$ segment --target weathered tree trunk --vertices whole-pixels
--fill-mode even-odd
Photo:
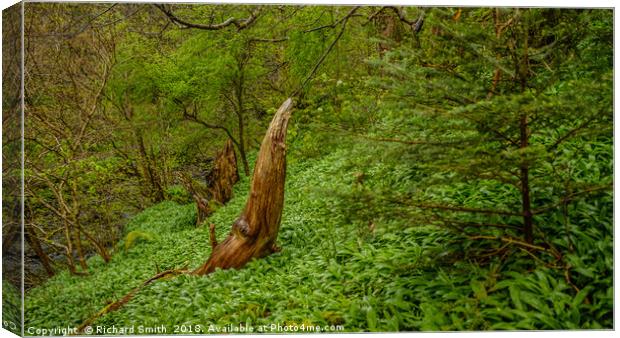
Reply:
[[[210,201],[214,201],[220,204],[225,204],[232,198],[233,186],[237,183],[239,179],[236,156],[235,157],[234,145],[232,141],[228,139],[223,149],[216,154],[215,166],[210,176],[209,186],[205,187],[193,180],[189,174],[185,173],[179,173],[180,181],[191,195],[197,206],[197,224],[201,224],[213,211],[210,205]]]
[[[397,42],[401,41],[403,37],[402,30],[402,25],[399,19],[392,13],[386,11],[377,16],[376,20],[378,28],[379,28],[381,37],[383,38],[388,42],[378,42],[378,52],[382,55],[391,49],[390,44],[391,41]]]
[[[270,125],[262,142],[255,166],[249,197],[244,210],[232,226],[231,232],[226,239],[215,247],[206,263],[192,273],[200,275],[211,273],[217,268],[240,268],[253,258],[260,258],[268,255],[277,250],[275,244],[280,225],[284,199],[284,186],[286,174],[286,167],[285,154],[286,150],[285,141],[288,123],[293,106],[292,99],[288,98],[281,106],[276,113]]]
[[[211,187],[209,187],[213,199],[220,203],[225,204],[232,198],[233,187],[239,180],[238,167],[234,149],[234,145],[232,141],[228,139],[223,149],[217,155],[212,175],[213,178]]]

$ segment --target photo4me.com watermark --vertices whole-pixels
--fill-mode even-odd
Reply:
[[[152,326],[142,325],[120,326],[112,325],[110,326],[98,325],[87,326],[80,331],[75,327],[52,327],[48,328],[30,327],[25,328],[25,334],[35,336],[55,336],[78,335],[136,335],[175,334],[210,334],[239,333],[286,333],[321,332],[325,333],[332,332],[340,332],[344,331],[344,325],[318,325],[303,323],[299,324],[293,323],[271,323],[273,324],[259,325],[229,324],[225,325],[210,324],[206,325],[195,324],[191,325],[158,325]]]

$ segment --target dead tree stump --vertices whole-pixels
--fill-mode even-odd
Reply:
[[[228,202],[232,197],[233,191],[233,187],[239,180],[237,162],[232,141],[229,139],[222,150],[217,153],[215,164],[211,177],[210,185],[206,187],[193,179],[188,173],[179,173],[178,177],[183,185],[193,198],[197,206],[197,225],[202,223],[213,211],[211,204],[212,201],[222,205]]]
[[[206,263],[192,273],[199,275],[211,273],[217,268],[225,269],[242,267],[251,259],[264,257],[277,250],[275,243],[280,225],[284,199],[284,186],[286,174],[286,147],[285,142],[288,123],[293,107],[292,99],[288,98],[281,106],[276,113],[266,133],[261,145],[254,170],[249,196],[245,208],[237,220],[233,223],[231,231],[225,240],[220,243],[215,247]]]
[[[222,204],[227,203],[232,197],[233,187],[239,180],[238,170],[234,147],[232,140],[228,139],[224,147],[217,155],[212,175],[213,178],[211,187],[209,189],[214,200]]]

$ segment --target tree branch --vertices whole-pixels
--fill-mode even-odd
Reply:
[[[558,202],[544,207],[538,208],[532,211],[532,214],[535,215],[541,214],[553,209],[554,209],[563,204],[569,202],[582,195],[591,193],[611,188],[612,184],[600,186],[595,186],[581,191],[570,194],[565,196]]]
[[[401,22],[403,22],[407,24],[412,30],[414,34],[417,34],[421,29],[424,22],[424,12],[421,13],[418,19],[415,20],[415,21],[407,19],[401,8],[400,8],[393,6],[387,6],[384,8],[388,8],[393,10],[397,15]]]
[[[470,222],[460,221],[452,219],[438,219],[439,222],[454,224],[461,227],[474,227],[481,228],[490,227],[504,229],[512,229],[519,230],[522,228],[519,226],[511,225],[507,224],[489,223],[482,223]]]
[[[428,145],[445,146],[462,144],[462,141],[445,142],[429,141],[411,140],[407,140],[392,138],[377,137],[373,137],[362,135],[355,135],[358,137],[373,141],[397,143],[412,145]]]
[[[239,144],[237,140],[234,137],[228,128],[224,127],[225,126],[211,124],[198,118],[195,114],[189,114],[185,108],[183,114],[184,119],[193,122],[197,123],[209,129],[216,129],[224,131],[234,144],[238,146]]]
[[[263,38],[256,38],[258,37],[250,38],[249,41],[250,43],[254,42],[267,43],[277,43],[287,41],[290,39],[286,36],[282,38],[275,38],[271,39]]]
[[[452,211],[461,212],[465,212],[486,214],[490,214],[512,216],[522,216],[521,213],[512,212],[503,210],[481,209],[459,206],[441,205],[433,204],[416,204],[415,202],[411,202],[395,199],[387,199],[387,201],[393,202],[408,206],[411,206],[423,209],[436,209]]]
[[[597,116],[593,116],[588,119],[573,129],[568,132],[564,135],[555,141],[552,145],[547,148],[547,151],[554,151],[560,144],[568,139],[590,124],[593,120],[595,120]]]
[[[184,20],[178,17],[169,10],[165,5],[161,4],[154,4],[154,6],[164,13],[171,21],[185,28],[192,28],[204,30],[220,30],[228,27],[234,25],[237,29],[239,31],[249,27],[258,18],[258,14],[260,9],[253,10],[248,18],[244,19],[240,19],[231,17],[224,21],[220,23],[214,24],[204,24],[192,23]]]
[[[501,210],[481,209],[465,207],[457,206],[440,205],[426,204],[411,204],[412,206],[417,207],[423,209],[436,209],[452,211],[463,212],[490,214],[502,215],[511,216],[522,216],[522,214],[508,211]]]
[[[334,28],[344,21],[349,19],[350,17],[355,16],[354,12],[360,7],[358,6],[353,8],[353,10],[348,13],[348,14],[341,18],[331,24],[329,24],[309,29],[303,31],[303,33],[308,33],[328,28]]]
[[[346,27],[348,20],[361,6],[356,6],[346,15],[338,22],[342,22],[342,27],[335,39],[332,42],[328,48],[319,59],[311,71],[306,78],[298,88],[293,93],[290,97],[297,96],[301,91],[314,76],[316,72],[327,56],[332,50],[336,44],[342,36]]]
[[[509,244],[513,244],[522,247],[533,250],[541,251],[547,253],[558,259],[561,257],[557,253],[544,247],[532,244],[527,243],[512,237],[507,237],[485,236],[471,236],[467,238],[470,240],[484,240],[482,239],[491,240],[498,240],[505,243]]]

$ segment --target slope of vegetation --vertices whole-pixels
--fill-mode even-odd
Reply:
[[[2,289],[3,303],[6,304],[3,308],[2,317],[3,322],[6,329],[14,333],[19,334],[20,332],[21,315],[20,311],[21,307],[21,300],[20,291],[7,281],[3,281],[2,285]]]
[[[444,229],[386,219],[372,226],[344,220],[340,208],[345,201],[334,192],[354,194],[356,190],[355,169],[345,158],[353,149],[344,148],[315,160],[295,161],[289,167],[282,226],[279,238],[282,251],[265,259],[253,261],[241,270],[220,270],[206,277],[183,275],[148,286],[120,310],[109,314],[95,322],[93,326],[155,327],[164,324],[169,334],[176,330],[209,332],[253,326],[256,331],[263,325],[294,326],[320,326],[332,331],[342,329],[346,331],[534,329],[607,328],[612,326],[611,243],[612,223],[605,221],[585,232],[577,231],[580,256],[574,256],[577,280],[589,286],[575,294],[564,278],[563,272],[542,267],[534,268],[524,259],[494,260],[484,266],[452,257],[460,252],[458,237]],[[154,239],[137,243],[125,252],[123,241],[117,245],[117,252],[107,267],[98,256],[90,260],[91,275],[86,277],[70,276],[66,271],[29,292],[26,298],[26,327],[75,326],[161,269],[200,265],[209,254],[207,226],[195,227],[195,206],[164,202],[148,209],[131,220],[126,231],[139,231],[151,234]],[[222,238],[244,204],[249,181],[245,178],[236,186],[233,200],[210,217],[208,221],[217,224],[218,238]],[[399,172],[376,166],[374,182],[398,178]],[[599,256],[610,257],[601,261]]]
[[[353,331],[560,329],[610,329],[613,325],[613,11],[596,9],[368,7],[124,4],[26,4],[27,45],[25,179],[27,255],[36,263],[26,265],[25,328],[77,327],[93,320],[93,327],[133,328],[133,333],[219,333],[223,331]],[[212,252],[211,223],[220,243],[237,243],[227,253],[248,258],[271,253],[238,269],[210,271],[216,266],[205,262]],[[225,172],[239,174],[232,199],[217,200],[212,185],[232,181],[216,177],[225,144],[229,160]],[[285,126],[257,153],[278,106],[292,112],[284,145]],[[263,222],[261,229],[278,229],[283,152],[288,154],[284,203],[276,247],[271,246],[275,231],[260,231],[261,237],[249,235],[252,226]],[[263,190],[253,190],[253,222],[244,218],[256,158],[261,164],[279,163],[260,173]],[[126,298],[130,291],[164,270],[189,271],[202,266],[205,277],[191,274],[166,275]],[[15,218],[2,229],[6,235],[17,232]],[[164,324],[165,331],[139,332],[139,327],[158,328]]]

